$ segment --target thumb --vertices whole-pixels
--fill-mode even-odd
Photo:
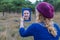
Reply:
[[[24,17],[21,17],[20,20],[23,21],[24,21]]]

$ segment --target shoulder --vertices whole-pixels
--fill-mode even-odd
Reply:
[[[39,29],[41,30],[42,27],[43,26],[38,23],[33,23],[29,25],[30,26],[26,28],[31,31],[32,29],[33,31]]]
[[[33,27],[33,28],[37,27],[41,27],[44,26],[40,23],[33,23],[29,25],[31,26],[29,27]]]
[[[32,23],[31,25],[37,26],[35,25],[40,26],[42,25],[39,23]]]

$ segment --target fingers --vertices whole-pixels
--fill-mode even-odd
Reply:
[[[22,21],[25,19],[21,18],[19,19]]]
[[[19,19],[22,21],[24,21],[24,16]]]

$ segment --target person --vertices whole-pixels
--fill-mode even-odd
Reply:
[[[23,37],[33,36],[34,40],[59,40],[60,35],[60,31],[59,26],[56,22],[53,21],[54,15],[54,7],[50,4],[46,2],[42,2],[38,4],[37,3],[36,10],[36,22],[31,24],[25,31],[24,27],[23,23],[24,24],[23,20],[24,22],[24,18],[21,18],[20,26],[19,30],[19,34]]]
[[[30,14],[29,10],[24,10],[23,15],[24,13],[23,17],[24,15],[24,20],[30,20]]]

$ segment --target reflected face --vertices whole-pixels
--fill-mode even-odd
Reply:
[[[25,20],[29,20],[30,14],[31,13],[27,10],[24,10],[23,14],[24,12],[24,18]]]

